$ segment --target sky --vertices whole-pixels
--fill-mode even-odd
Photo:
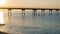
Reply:
[[[6,4],[2,5],[0,3],[0,7],[11,7],[24,8],[60,8],[60,0],[5,0],[5,3]],[[0,2],[1,2],[1,1],[0,0]],[[4,1],[4,0],[3,0],[3,1]]]

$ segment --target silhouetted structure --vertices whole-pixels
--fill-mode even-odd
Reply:
[[[41,13],[41,15],[45,15],[45,10],[49,10],[49,15],[52,15],[52,10],[56,10],[56,15],[59,15],[59,11],[60,9],[58,8],[0,8],[1,9],[8,9],[8,16],[11,16],[11,10],[14,9],[21,9],[22,11],[22,15],[26,16],[25,15],[25,10],[33,10],[33,15],[36,16],[37,16],[37,10],[42,10]],[[40,17],[40,14],[39,15]]]

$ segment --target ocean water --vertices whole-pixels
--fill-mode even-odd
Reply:
[[[20,15],[22,14],[18,12],[15,13],[13,12],[12,11],[11,16],[8,16],[7,13],[4,13],[4,18],[5,26],[0,26],[0,31],[2,31],[12,34],[60,34],[60,15],[56,15],[56,13],[53,13],[53,15],[48,15],[50,14],[46,12],[44,16],[39,16],[39,12],[38,11],[38,16],[33,16],[31,11],[30,13],[28,12],[27,11],[25,16]]]

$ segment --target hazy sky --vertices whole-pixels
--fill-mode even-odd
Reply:
[[[0,7],[4,7],[2,6],[7,7],[22,7],[25,8],[23,7],[32,8],[30,7],[39,8],[60,8],[60,0],[6,0],[6,1],[5,5],[1,6]]]

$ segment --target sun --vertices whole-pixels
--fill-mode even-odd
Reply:
[[[6,0],[0,0],[0,5],[4,5],[6,2]]]

